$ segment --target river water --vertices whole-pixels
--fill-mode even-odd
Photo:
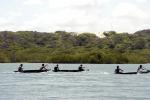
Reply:
[[[51,71],[44,73],[29,73],[31,74],[23,73],[16,73],[12,71],[16,70],[19,65],[18,63],[10,63],[6,64],[0,64],[0,100],[150,100],[150,74],[125,75],[117,75],[113,73],[117,65],[113,64],[83,64],[87,71],[89,68],[89,71],[72,73],[70,72],[67,73],[59,72],[56,73]],[[122,64],[120,67],[126,71],[133,71],[137,70],[138,64]],[[41,65],[40,63],[24,63],[24,69],[38,69]],[[79,65],[80,64],[59,64],[59,68],[62,69],[77,69]],[[48,68],[54,69],[52,68],[57,64],[48,64]],[[143,66],[150,69],[150,64],[143,64]]]

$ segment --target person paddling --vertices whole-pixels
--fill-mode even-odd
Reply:
[[[19,68],[18,66],[18,72],[22,72],[23,70],[23,64],[20,64]]]
[[[46,67],[47,65],[42,64],[41,68],[38,70],[47,70]]]
[[[148,72],[149,71],[150,71],[150,70],[147,69],[145,68],[141,65],[140,65],[137,70],[137,73],[139,73],[144,70]]]
[[[119,68],[119,66],[117,66],[117,69],[116,67],[115,72],[116,74],[124,72],[123,71],[123,70]]]
[[[83,71],[84,70],[82,66],[84,65],[81,64],[78,68],[79,71]]]
[[[58,66],[60,65],[57,64],[54,68],[55,73],[56,72],[59,71],[59,67]]]

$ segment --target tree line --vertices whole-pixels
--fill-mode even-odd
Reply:
[[[40,63],[38,62],[49,63],[92,63],[109,64],[116,63],[120,64],[125,63],[150,63],[150,30],[140,30],[142,31],[138,31],[133,34],[125,33],[118,33],[114,31],[108,31],[103,33],[105,37],[101,38],[92,33],[84,33],[78,34],[80,33],[62,31],[58,31],[51,33],[46,32],[28,31],[19,31],[15,32],[9,31],[1,31],[0,34],[0,62],[2,63],[19,62]]]

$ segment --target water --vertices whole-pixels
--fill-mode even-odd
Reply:
[[[115,64],[108,64],[110,65],[104,64],[105,65],[99,64],[84,64],[85,68],[90,70],[85,72],[71,73],[60,73],[50,72],[52,71],[45,73],[33,73],[29,74],[25,73],[14,73],[13,71],[17,69],[17,66],[20,65],[16,63],[14,64],[0,64],[0,100],[150,100],[150,74],[136,75],[119,75],[113,74],[113,72],[116,66]],[[135,71],[139,65],[133,64],[128,64],[130,65],[123,64],[125,65],[120,65],[122,69],[126,70],[127,71]],[[80,65],[78,64],[60,64],[60,69],[76,69]],[[33,64],[25,63],[24,65],[24,69],[37,69],[39,68],[41,64]],[[56,65],[54,64],[48,64],[48,68],[52,68]],[[150,64],[146,64],[143,66],[150,69]]]

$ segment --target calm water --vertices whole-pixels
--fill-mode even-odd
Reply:
[[[85,69],[90,69],[90,71],[75,73],[56,73],[52,72],[42,73],[27,74],[23,73],[14,73],[13,71],[17,69],[18,64],[0,64],[0,100],[150,100],[150,74],[136,75],[117,75],[113,74],[114,68],[115,70],[116,65],[112,64],[108,65],[94,64],[85,64],[83,65],[87,68]],[[135,71],[139,65],[135,65],[131,64],[127,65],[124,64],[119,66],[126,71]],[[76,69],[80,65],[78,64],[60,64],[60,69]],[[24,69],[37,69],[39,68],[41,64],[33,64],[25,63],[24,65]],[[56,65],[54,64],[48,64],[48,68],[52,68]],[[147,68],[149,68],[150,70],[150,64],[147,64],[143,66]]]

